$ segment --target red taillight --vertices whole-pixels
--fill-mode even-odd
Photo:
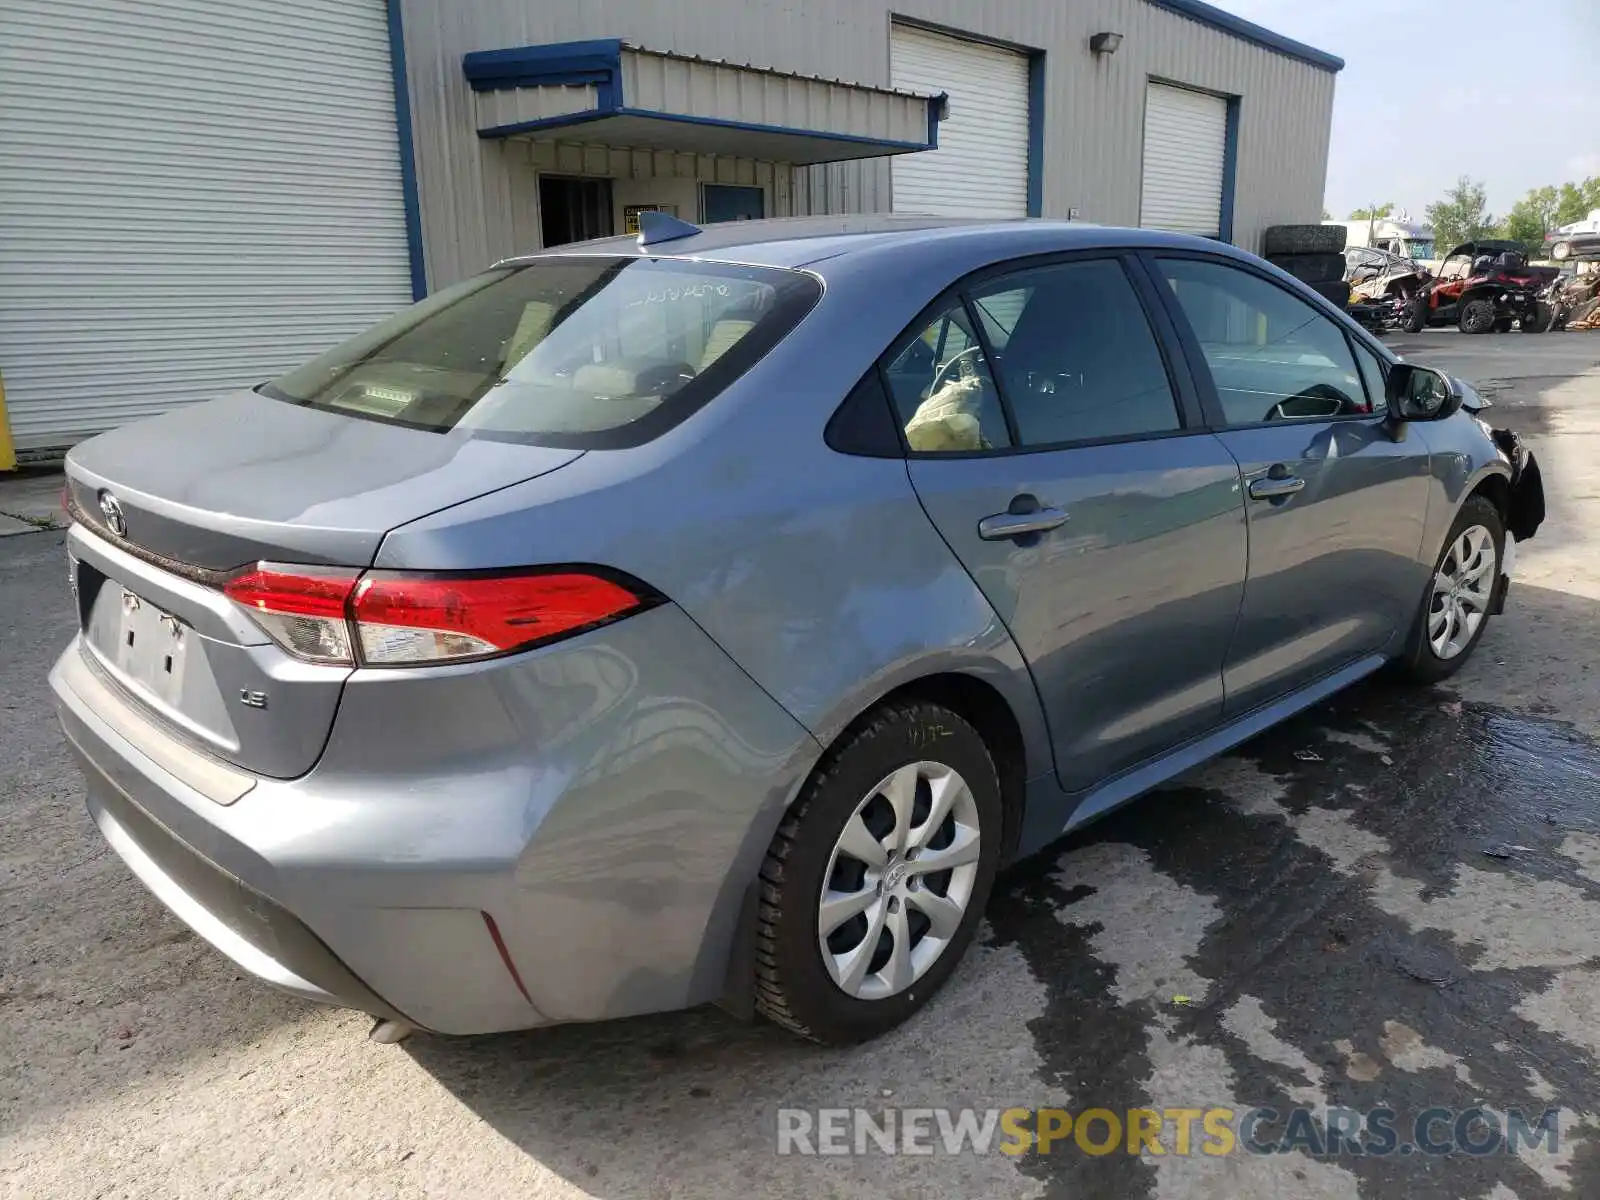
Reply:
[[[648,605],[645,595],[600,574],[571,569],[508,574],[412,575],[382,570],[364,574],[262,565],[226,584],[225,593],[244,606],[274,640],[299,657],[318,662],[394,666],[468,660],[511,652],[609,622]]]
[[[572,572],[505,575],[412,577],[389,572],[373,572],[361,579],[352,602],[364,663],[395,664],[478,657],[503,653],[612,620],[639,607],[642,600],[626,587],[596,575]]]
[[[315,662],[350,664],[353,660],[347,613],[348,601],[360,574],[354,571],[330,571],[299,567],[285,569],[259,564],[256,568],[227,582],[223,592],[247,609],[252,617],[273,639],[296,656]]]

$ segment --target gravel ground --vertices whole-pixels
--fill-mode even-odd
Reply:
[[[144,892],[86,822],[80,784],[47,704],[44,673],[70,632],[59,531],[0,538],[0,1193],[24,1197],[698,1197],[746,1196],[1373,1197],[1504,1200],[1600,1194],[1600,799],[1600,619],[1599,336],[1470,338],[1431,332],[1396,345],[1495,388],[1498,419],[1534,435],[1552,497],[1548,524],[1522,554],[1511,606],[1448,692],[1361,686],[1009,873],[991,904],[983,942],[930,1011],[894,1035],[855,1051],[822,1051],[709,1011],[484,1039],[415,1038],[397,1048],[366,1041],[367,1019],[282,998],[244,979]],[[1320,1155],[1307,1147],[1272,1155],[1055,1154],[779,1156],[776,1111],[784,1107],[1274,1107],[1383,1105],[1405,1116],[1431,1107],[1561,1112],[1559,1145],[1488,1156]]]

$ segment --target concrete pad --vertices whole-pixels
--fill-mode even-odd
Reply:
[[[42,528],[63,528],[66,522],[59,503],[64,476],[57,470],[31,471],[0,474],[0,515],[26,524],[28,528],[9,532],[26,532]],[[0,536],[4,536],[8,527],[0,523]]]

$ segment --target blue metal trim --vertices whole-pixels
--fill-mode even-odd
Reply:
[[[1340,72],[1346,65],[1343,59],[1279,34],[1198,0],[1148,0],[1151,4],[1189,18],[1284,55],[1333,72]]]
[[[522,87],[570,85],[592,85],[596,87],[600,109],[621,109],[623,101],[621,66],[622,43],[620,39],[598,39],[594,40],[469,52],[462,57],[463,71],[473,91],[505,90]]]
[[[621,107],[615,114],[621,116],[632,116],[673,122],[772,134],[798,136],[846,143],[877,146],[896,151],[921,151],[935,148],[933,144],[771,125],[717,118]]]
[[[556,129],[585,124],[617,115],[615,110],[590,109],[564,115],[505,124],[478,130],[478,136],[483,139],[500,138],[516,135],[535,133],[549,129]]]
[[[423,243],[405,48],[402,8],[402,0],[387,0],[387,18],[390,47],[399,160],[407,237],[409,270],[413,300],[422,300],[428,292]]]
[[[1227,99],[1219,239],[1231,243],[1233,238],[1234,214],[1241,97],[1232,95]]]
[[[1045,52],[1034,52],[1029,57],[1028,98],[1027,188],[1027,215],[1040,218],[1043,214],[1042,200],[1043,192],[1045,97]]]
[[[923,151],[934,148],[930,144],[762,124],[717,118],[622,107],[613,110],[595,109],[553,117],[492,127],[477,131],[480,138],[504,137],[588,123],[612,117],[628,117],[780,135],[803,137],[849,144],[868,145],[882,148],[886,153]]]

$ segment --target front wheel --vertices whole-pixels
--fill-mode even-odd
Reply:
[[[811,1040],[842,1045],[863,1041],[891,1030],[925,1005],[951,975],[973,937],[991,888],[1003,838],[1003,809],[996,768],[981,735],[957,713],[928,701],[907,701],[885,705],[844,737],[825,759],[775,836],[761,871],[756,953],[758,1010],[769,1019]]]
[[[1425,297],[1418,296],[1411,302],[1404,327],[1405,332],[1412,334],[1420,333],[1425,329],[1428,319],[1428,304]]]
[[[1540,301],[1535,304],[1532,314],[1522,317],[1520,324],[1521,331],[1525,333],[1541,333],[1550,331],[1554,325],[1556,313],[1552,305],[1544,301]]]
[[[1568,242],[1556,242],[1551,249],[1551,256],[1553,260],[1559,261],[1563,261],[1570,257],[1572,253],[1572,245]]]
[[[1506,533],[1500,511],[1483,496],[1472,496],[1461,508],[1441,551],[1406,646],[1397,664],[1403,674],[1417,682],[1432,683],[1452,675],[1470,658],[1487,625],[1500,576]]]
[[[1474,299],[1463,304],[1461,308],[1458,323],[1460,331],[1465,334],[1482,334],[1490,332],[1496,325],[1496,316],[1494,303],[1486,299]]]

